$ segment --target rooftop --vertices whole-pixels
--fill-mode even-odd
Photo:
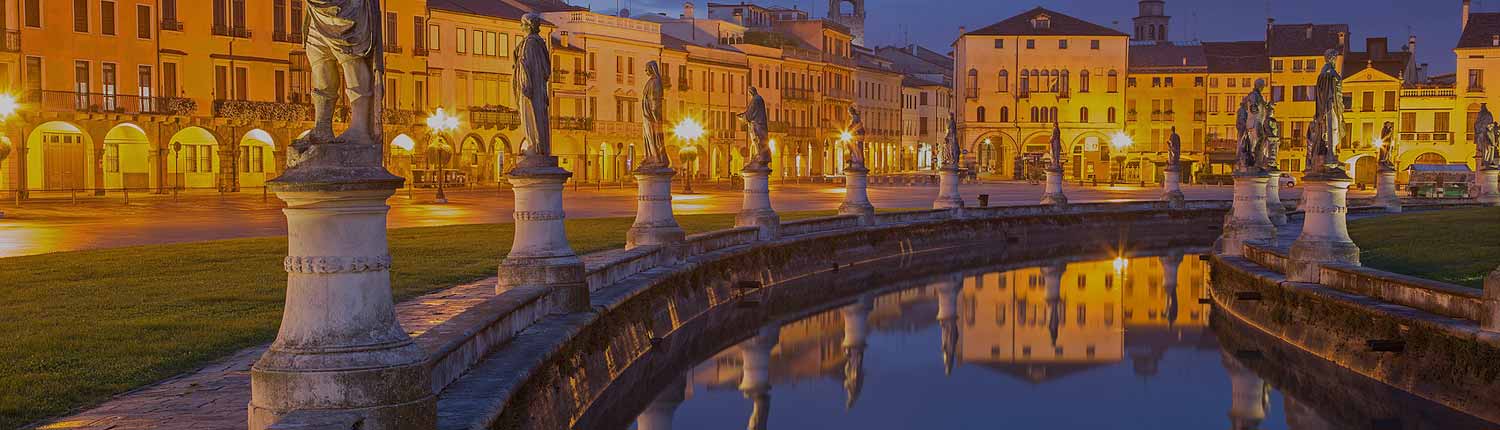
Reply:
[[[1469,48],[1500,47],[1500,25],[1500,13],[1471,13],[1467,24],[1461,34],[1456,49]]]
[[[1270,73],[1270,62],[1264,41],[1235,41],[1233,42],[1203,42],[1202,45],[1208,70],[1214,73]]]
[[[1208,65],[1203,44],[1195,42],[1154,42],[1133,44],[1129,51],[1129,66],[1132,70],[1141,69],[1205,69]]]
[[[965,35],[1064,35],[1087,36],[1110,36],[1129,37],[1124,33],[1110,28],[1057,12],[1040,7],[1028,11],[979,29],[965,33]]]
[[[1310,56],[1321,55],[1329,49],[1342,49],[1346,47],[1350,32],[1348,24],[1284,24],[1272,26],[1269,33],[1270,56]],[[1344,44],[1340,44],[1340,33],[1346,39]]]

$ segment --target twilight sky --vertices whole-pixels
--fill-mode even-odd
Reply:
[[[1167,14],[1172,16],[1172,39],[1218,41],[1263,39],[1267,8],[1278,23],[1346,23],[1350,25],[1357,50],[1363,50],[1365,37],[1388,37],[1393,50],[1404,44],[1409,33],[1418,36],[1418,61],[1432,64],[1432,74],[1452,72],[1455,66],[1452,50],[1460,31],[1460,0],[1166,0]],[[899,44],[907,39],[944,53],[962,24],[972,30],[1040,5],[1067,14],[1129,32],[1130,20],[1137,14],[1137,1],[1129,0],[867,0],[867,45]],[[680,14],[682,0],[572,0],[571,2],[604,11],[627,5],[633,13],[666,12],[672,16]],[[815,16],[825,16],[828,0],[748,0],[756,4],[790,6],[813,11]],[[1500,11],[1500,0],[1474,0],[1474,11]],[[700,16],[705,13],[707,0],[696,0]],[[717,0],[727,4],[740,0]]]

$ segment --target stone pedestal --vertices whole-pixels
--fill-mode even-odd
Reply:
[[[675,170],[668,168],[650,170],[638,170],[635,174],[638,187],[636,219],[627,233],[626,249],[649,245],[658,245],[666,247],[675,247],[684,241],[685,233],[676,220],[673,212],[671,186]]]
[[[771,385],[769,370],[771,363],[771,353],[779,340],[779,326],[772,325],[761,328],[756,335],[743,342],[739,346],[742,362],[742,378],[738,388],[748,397],[769,392]]]
[[[840,309],[844,327],[844,337],[840,346],[847,348],[861,348],[865,346],[869,331],[868,319],[874,304],[874,297],[862,294],[855,302]]]
[[[1346,216],[1348,211],[1346,197],[1352,179],[1343,174],[1304,177],[1304,194],[1306,202],[1303,227],[1300,235],[1292,244],[1286,269],[1288,279],[1292,281],[1316,283],[1320,281],[1320,266],[1325,263],[1338,263],[1359,264],[1359,249],[1348,235]]]
[[[514,240],[508,255],[499,265],[497,293],[520,286],[543,286],[551,289],[561,305],[560,312],[581,312],[589,309],[588,292],[585,277],[584,264],[571,248],[565,233],[562,195],[565,182],[572,174],[557,166],[557,158],[550,156],[528,156],[521,159],[507,177],[514,192]]]
[[[388,207],[385,202],[404,181],[381,168],[379,146],[340,143],[312,144],[300,140],[289,148],[290,166],[283,175],[269,182],[272,191],[287,204],[288,254],[282,265],[288,276],[284,314],[276,339],[250,370],[251,393],[248,408],[249,429],[264,430],[295,411],[305,418],[357,415],[365,430],[428,429],[436,426],[436,410],[425,353],[396,321],[390,283],[391,260],[386,237]]]
[[[875,224],[874,207],[870,202],[867,194],[868,174],[868,169],[862,168],[852,168],[844,170],[846,190],[845,197],[838,210],[839,215],[856,215],[860,217],[861,225],[870,226]]]
[[[1284,173],[1279,171],[1268,172],[1269,179],[1266,185],[1266,197],[1267,215],[1273,225],[1278,227],[1286,225],[1288,219],[1286,207],[1280,196],[1281,186],[1281,179]]]
[[[1483,285],[1483,299],[1484,308],[1481,320],[1481,329],[1488,332],[1495,333],[1500,333],[1500,267],[1488,274]]]
[[[939,194],[937,198],[933,203],[933,209],[962,209],[964,206],[964,201],[959,191],[959,170],[955,167],[945,167],[939,170]]]
[[[1173,170],[1167,170],[1164,172],[1163,189],[1163,195],[1162,200],[1168,202],[1169,207],[1176,209],[1186,208],[1186,202],[1185,197],[1180,188],[1181,175],[1179,171]],[[1059,174],[1059,183],[1061,178]],[[1058,188],[1060,191],[1060,183]]]
[[[1266,201],[1266,193],[1269,176],[1262,174],[1237,174],[1234,178],[1234,190],[1232,210],[1224,226],[1221,236],[1215,244],[1215,252],[1223,255],[1234,256],[1243,255],[1243,246],[1246,242],[1275,240],[1276,229],[1269,219]]]
[[[1394,169],[1382,168],[1377,173],[1376,193],[1374,204],[1376,206],[1384,207],[1388,213],[1399,213],[1403,210],[1401,201],[1397,193],[1396,186],[1396,177],[1397,173]]]
[[[769,176],[771,172],[769,168],[754,170],[748,168],[740,173],[743,179],[742,207],[736,216],[735,227],[756,227],[760,230],[759,239],[764,241],[775,240],[780,237],[781,227],[779,216],[771,206],[769,186]]]
[[[1066,207],[1068,204],[1068,200],[1063,191],[1063,170],[1045,170],[1046,179],[1044,193],[1040,203],[1044,205],[1051,205],[1059,207]]]
[[[686,398],[686,377],[681,377],[669,384],[636,418],[637,430],[671,430],[673,426],[673,420],[676,410]]]
[[[1229,353],[1226,351],[1221,353],[1224,366],[1229,376],[1231,384],[1231,407],[1228,415],[1231,419],[1231,429],[1256,429],[1265,420],[1269,401],[1269,387],[1262,379],[1251,370],[1247,368]]]
[[[1476,177],[1479,187],[1479,193],[1476,197],[1477,201],[1487,206],[1500,206],[1500,169],[1484,169],[1477,172]]]

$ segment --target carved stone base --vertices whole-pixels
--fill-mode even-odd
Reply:
[[[1403,211],[1401,200],[1397,193],[1396,186],[1396,178],[1397,172],[1393,169],[1382,168],[1377,172],[1376,195],[1373,204],[1380,207],[1384,207],[1388,213],[1399,213]]]
[[[1180,171],[1169,170],[1164,172],[1163,189],[1163,193],[1162,200],[1168,202],[1169,207],[1175,209],[1181,209],[1186,207],[1186,202],[1185,197],[1180,188]]]
[[[741,172],[743,179],[742,208],[736,215],[736,227],[756,227],[760,229],[759,239],[764,241],[775,240],[780,237],[781,228],[779,215],[772,209],[769,193],[769,181],[770,169],[764,169],[754,170],[748,169]]]
[[[520,286],[542,286],[552,289],[555,296],[562,304],[562,312],[576,312],[589,310],[588,294],[583,264],[572,249],[567,239],[564,225],[565,215],[562,204],[563,186],[572,173],[555,166],[556,157],[531,156],[523,158],[507,177],[513,188],[515,196],[514,212],[515,226],[514,241],[509,253],[499,266],[497,292]]]
[[[939,175],[940,182],[939,187],[939,195],[933,204],[933,209],[962,209],[964,206],[964,201],[959,191],[959,173],[957,168],[950,167],[946,167],[940,170]]]
[[[1269,179],[1266,186],[1266,196],[1267,214],[1273,225],[1278,227],[1286,225],[1288,220],[1286,207],[1280,196],[1281,186],[1281,178],[1285,173],[1278,171],[1268,171]]]
[[[862,168],[852,168],[844,170],[846,190],[845,197],[838,210],[839,215],[856,215],[860,217],[861,225],[869,226],[874,224],[874,216],[875,210],[868,198],[867,188],[868,180],[868,169]]]
[[[638,170],[635,175],[638,187],[638,202],[635,222],[627,233],[627,249],[645,245],[673,246],[682,243],[686,237],[684,231],[675,219],[672,206],[671,184],[675,171],[669,168],[661,168],[650,170]]]
[[[1045,183],[1044,194],[1041,199],[1040,203],[1044,205],[1051,205],[1060,208],[1066,208],[1068,205],[1068,200],[1063,191],[1063,172],[1059,170],[1049,170],[1045,170],[1046,179]]]
[[[1479,171],[1476,175],[1479,187],[1479,193],[1476,197],[1476,201],[1488,206],[1500,206],[1500,170],[1494,169],[1485,169]]]
[[[1500,333],[1500,268],[1489,273],[1484,282],[1483,287],[1484,309],[1481,319],[1481,329],[1488,332],[1495,333]]]
[[[1221,236],[1215,244],[1215,252],[1223,255],[1234,256],[1243,255],[1243,246],[1246,242],[1275,240],[1276,228],[1271,222],[1267,214],[1266,195],[1266,185],[1270,177],[1263,175],[1235,175],[1234,180],[1233,208],[1223,229]]]
[[[1307,202],[1301,234],[1292,245],[1287,264],[1287,276],[1290,281],[1316,283],[1320,281],[1320,266],[1326,263],[1336,263],[1359,264],[1359,249],[1348,235],[1346,217],[1348,210],[1346,198],[1348,188],[1352,182],[1347,178],[1314,178],[1304,179],[1304,193]]]

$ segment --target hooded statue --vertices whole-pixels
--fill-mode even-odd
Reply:
[[[769,170],[771,158],[768,137],[768,117],[764,100],[759,94],[757,89],[752,86],[749,90],[751,98],[746,111],[737,116],[747,123],[750,129],[750,145],[752,154],[745,168],[746,171],[756,171]]]
[[[856,170],[862,170],[866,168],[865,155],[865,136],[866,132],[859,112],[852,106],[847,109],[850,116],[850,122],[848,126],[848,130],[851,136],[848,142],[845,142],[847,155],[847,163],[848,168]]]

